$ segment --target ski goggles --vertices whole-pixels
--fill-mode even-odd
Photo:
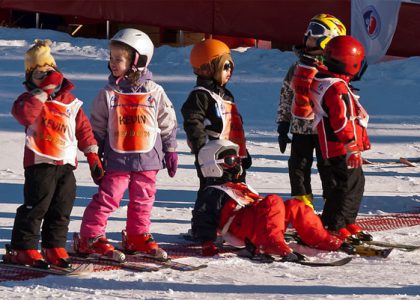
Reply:
[[[305,33],[305,36],[320,37],[326,36],[330,36],[331,32],[328,28],[321,24],[316,22],[310,22],[307,29]]]
[[[225,156],[223,159],[219,159],[215,161],[216,163],[221,164],[225,167],[228,168],[230,168],[235,167],[235,166],[240,164],[241,163],[241,159],[239,156],[233,155],[227,155],[229,156]]]
[[[42,80],[46,78],[47,76],[53,72],[55,71],[53,70],[49,70],[47,71],[34,71],[32,75],[32,78],[38,80]]]

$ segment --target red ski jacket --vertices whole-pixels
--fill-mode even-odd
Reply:
[[[358,100],[359,97],[352,92],[348,84],[349,78],[345,76],[334,74],[321,70],[314,79],[311,85],[310,92],[310,97],[314,104],[315,118],[315,125],[318,131],[318,136],[321,148],[324,158],[328,158],[340,156],[346,154],[345,144],[355,140],[359,150],[362,151],[370,149],[370,143],[368,138],[366,129],[368,118],[366,111],[361,105]]]
[[[37,118],[41,115],[44,105],[37,95],[30,92],[25,92],[18,97],[13,104],[11,113],[19,123],[25,127],[25,133],[28,126],[34,123]],[[85,153],[85,154],[91,152],[97,153],[97,144],[92,131],[90,123],[82,108],[80,108],[76,117],[76,130],[75,134],[78,141],[78,149]],[[54,100],[67,104],[72,102],[76,97],[69,92],[75,87],[72,83],[64,78],[61,89],[57,93]],[[25,146],[24,157],[24,167],[26,168],[37,163],[49,163],[58,165],[62,165],[63,161],[41,159],[31,150]],[[68,162],[74,166],[77,166],[77,159],[75,156],[74,161]]]

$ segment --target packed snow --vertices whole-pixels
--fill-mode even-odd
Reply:
[[[291,299],[420,299],[420,251],[406,252],[395,250],[387,259],[355,257],[348,265],[340,267],[314,268],[289,263],[259,264],[235,257],[201,258],[185,258],[180,261],[197,264],[208,263],[208,268],[193,272],[181,272],[168,269],[150,273],[136,273],[122,270],[96,273],[76,278],[54,276],[24,281],[0,282],[0,297],[6,299],[78,298],[85,299]],[[359,216],[420,211],[420,178],[419,167],[411,168],[392,163],[401,157],[420,157],[420,56],[383,62],[370,66],[361,81],[354,85],[360,89],[361,101],[370,114],[369,133],[373,149],[365,153],[366,158],[377,164],[364,166],[366,178],[366,190]],[[22,85],[24,78],[23,56],[35,38],[48,38],[54,41],[52,51],[60,70],[77,86],[73,93],[84,102],[84,110],[89,114],[92,100],[108,78],[107,61],[108,57],[107,40],[75,38],[63,33],[46,30],[0,28],[0,254],[4,254],[4,245],[9,242],[16,209],[23,201],[24,171],[22,165],[24,141],[24,130],[10,114],[12,103],[24,89]],[[234,50],[235,70],[228,88],[233,92],[244,119],[249,150],[253,157],[253,165],[247,176],[248,183],[263,194],[276,193],[287,199],[290,195],[287,162],[290,146],[284,155],[279,153],[275,121],[281,83],[289,67],[296,59],[293,53],[251,48]],[[182,48],[163,46],[156,49],[150,68],[154,75],[154,80],[163,86],[175,106],[178,118],[179,168],[175,178],[170,178],[164,169],[158,175],[158,190],[152,218],[152,232],[160,244],[186,242],[179,236],[188,230],[198,182],[182,125],[181,107],[195,83],[189,62],[191,46]],[[91,179],[86,160],[80,152],[80,163],[76,173],[78,189],[68,237],[69,245],[73,232],[78,232],[83,211],[96,189]],[[373,233],[376,239],[420,245],[420,225]],[[128,198],[124,197],[120,209],[109,219],[108,236],[113,242],[118,242],[124,225]],[[319,177],[314,167],[312,179],[315,196],[315,209],[320,213],[323,205]],[[330,260],[345,257],[344,253],[306,251],[311,260]]]

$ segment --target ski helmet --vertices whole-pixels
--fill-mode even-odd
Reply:
[[[324,62],[330,71],[335,73],[354,76],[359,73],[365,58],[365,53],[363,45],[356,39],[351,36],[339,36],[332,39],[327,45],[324,51],[325,60]]]
[[[151,40],[147,34],[137,29],[127,28],[119,31],[112,37],[111,41],[121,42],[129,46],[135,50],[135,54],[133,58],[133,65],[137,68],[142,69],[148,66],[152,58],[154,50],[154,46]]]
[[[210,64],[212,60],[224,54],[230,54],[230,48],[226,44],[221,41],[214,39],[207,39],[194,45],[191,51],[190,56],[190,63],[194,69],[200,69],[203,65]]]
[[[304,40],[305,44],[308,37],[311,36],[317,38],[317,43],[320,48],[324,49],[328,42],[333,38],[337,36],[341,36],[346,35],[346,28],[340,20],[333,16],[329,14],[318,14],[312,18],[305,33]]]
[[[218,156],[223,152],[227,150],[234,150],[237,156],[238,155],[239,147],[238,145],[228,140],[211,140],[205,145],[201,148],[198,154],[198,162],[202,173],[204,177],[222,177],[224,171],[221,164],[216,161],[222,157]]]

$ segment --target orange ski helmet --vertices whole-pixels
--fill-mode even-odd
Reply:
[[[219,64],[223,64],[226,59],[230,61],[233,67],[233,61],[230,53],[230,48],[226,44],[221,41],[214,39],[208,39],[198,43],[192,48],[190,56],[190,63],[193,68],[195,74],[200,75],[207,77],[213,77],[217,75],[219,70],[222,66]]]
[[[324,62],[327,67],[331,71],[335,73],[354,76],[354,75],[358,74],[364,62],[365,56],[365,51],[363,45],[356,39],[351,36],[337,36],[330,41],[327,45],[324,51],[325,60]]]
[[[190,62],[193,68],[199,69],[202,65],[210,63],[214,59],[224,54],[230,54],[230,49],[226,44],[221,41],[214,39],[207,39],[198,43],[192,48],[190,56]]]

